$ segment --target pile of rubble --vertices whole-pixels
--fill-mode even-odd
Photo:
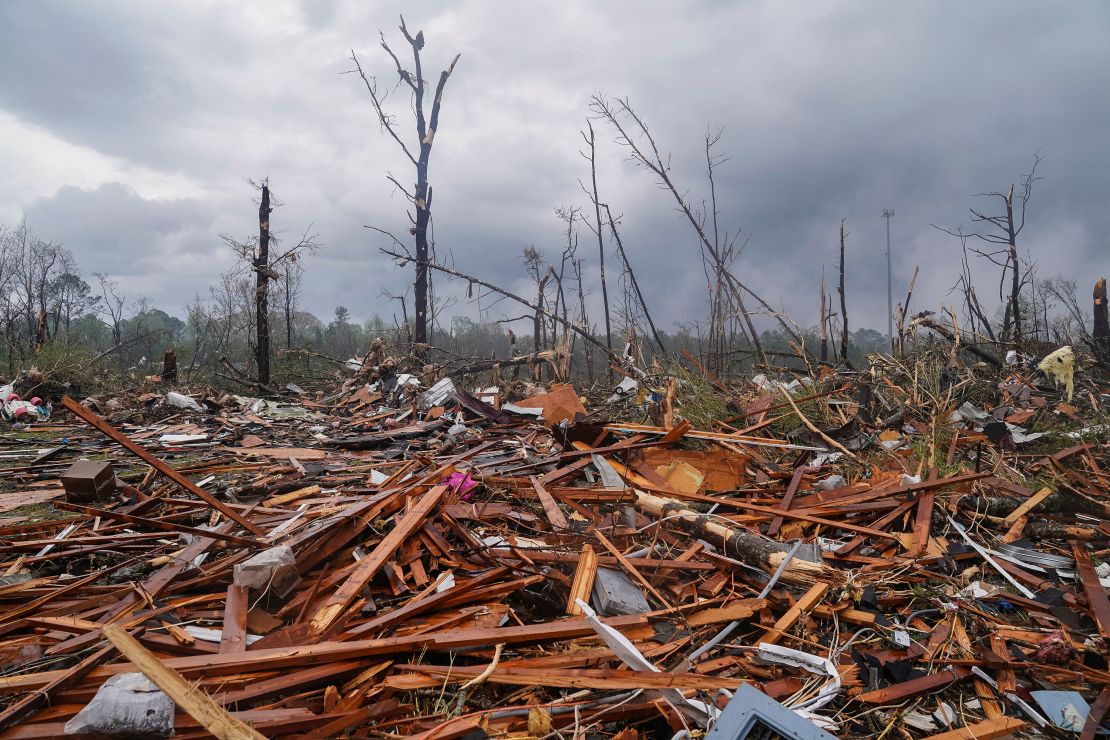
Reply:
[[[65,397],[51,416],[6,436],[0,511],[0,739],[72,735],[222,737],[634,737],[708,736],[979,738],[1071,732],[1091,739],[1110,706],[1110,601],[1108,465],[1101,392],[1089,382],[1064,391],[1016,365],[1002,378],[885,362],[862,374],[825,370],[812,377],[762,377],[734,386],[708,379],[733,416],[696,429],[681,413],[687,383],[632,376],[604,401],[626,413],[605,418],[565,383],[511,400],[493,380],[468,392],[460,380],[361,370],[337,392],[273,400],[160,394],[84,405]]]

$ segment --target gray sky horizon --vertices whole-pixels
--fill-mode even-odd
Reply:
[[[578,184],[590,175],[580,150],[591,94],[628,97],[671,158],[672,176],[697,204],[708,196],[702,147],[706,128],[724,127],[717,184],[721,229],[741,229],[750,238],[735,271],[801,325],[815,325],[821,271],[835,285],[839,220],[848,220],[848,321],[886,331],[885,208],[894,208],[894,295],[900,301],[915,265],[921,270],[911,310],[960,304],[949,291],[959,275],[960,242],[930,226],[968,227],[968,207],[988,207],[975,193],[1006,189],[1043,156],[1021,244],[1045,276],[1077,278],[1081,299],[1110,268],[1104,235],[1110,231],[1106,127],[1110,109],[1110,6],[1099,2],[772,2],[461,2],[414,7],[406,3],[314,0],[249,3],[44,0],[0,5],[0,223],[27,221],[40,238],[62,242],[74,253],[85,276],[105,271],[127,292],[177,315],[196,294],[204,295],[235,259],[218,234],[246,237],[257,231],[255,194],[248,181],[268,177],[283,206],[273,214],[273,227],[288,241],[312,227],[325,249],[307,260],[303,305],[326,322],[340,303],[358,320],[398,310],[384,292],[403,292],[412,277],[377,251],[389,242],[364,225],[406,233],[405,200],[385,178],[387,170],[406,183],[414,178],[395,143],[382,133],[348,56],[354,48],[365,70],[392,89],[396,75],[378,44],[379,28],[404,59],[397,15],[425,33],[425,76],[434,80],[457,51],[463,54],[448,85],[430,166],[437,247],[460,270],[527,294],[520,252],[531,243],[555,259],[565,238],[556,208],[589,205]],[[622,218],[622,236],[653,314],[664,327],[704,320],[707,294],[694,234],[649,174],[632,166],[604,123],[596,122],[600,195]],[[521,313],[507,302],[479,307],[465,303],[465,286],[437,279],[442,291],[460,298],[452,312],[490,320]],[[600,322],[596,240],[583,230],[577,249],[586,262],[593,322]],[[987,309],[999,306],[995,268],[980,260],[972,265]],[[403,135],[413,140],[408,102],[399,91],[389,99]]]

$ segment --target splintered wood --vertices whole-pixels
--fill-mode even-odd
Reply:
[[[184,410],[148,393],[95,410],[66,397],[50,422],[33,425],[5,442],[18,456],[0,472],[0,738],[55,738],[101,691],[128,700],[110,679],[127,673],[149,681],[172,702],[174,735],[188,737],[591,737],[648,738],[707,728],[743,683],[760,690],[785,713],[797,707],[839,737],[992,738],[1036,730],[1046,722],[1091,738],[1110,707],[1107,445],[1070,438],[1064,445],[1034,436],[1064,419],[1079,425],[1099,417],[1093,393],[1056,408],[1060,398],[1015,372],[1003,383],[961,382],[940,402],[925,400],[923,379],[891,364],[864,377],[825,370],[816,378],[708,383],[736,416],[703,427],[683,418],[687,385],[666,374],[639,379],[641,393],[587,400],[569,383],[526,391],[484,377],[474,395],[430,380],[419,390],[352,379],[315,397],[222,401]],[[81,458],[110,463],[116,479],[104,495],[73,495],[59,480]],[[1012,440],[992,443],[995,419],[1007,419]],[[652,405],[661,426],[645,425],[641,404]]]

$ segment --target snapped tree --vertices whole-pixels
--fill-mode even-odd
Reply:
[[[242,263],[249,264],[254,274],[254,340],[253,355],[258,386],[268,386],[271,374],[270,364],[272,356],[270,330],[270,281],[282,281],[283,274],[279,269],[298,262],[304,253],[313,253],[320,249],[315,236],[306,231],[298,243],[284,252],[272,253],[270,248],[278,245],[278,241],[271,232],[270,215],[276,206],[272,201],[268,178],[264,179],[258,187],[260,191],[258,214],[259,233],[257,239],[239,242],[226,235],[220,236],[236,253]],[[287,301],[286,320],[287,325],[291,314]]]
[[[409,213],[411,224],[410,233],[415,239],[414,324],[413,342],[417,345],[426,345],[428,338],[428,267],[430,259],[428,234],[430,221],[433,191],[428,178],[430,158],[434,139],[439,127],[439,118],[445,86],[461,54],[456,54],[448,67],[441,72],[434,94],[429,115],[425,115],[425,95],[429,85],[423,77],[421,52],[425,43],[423,32],[419,31],[413,37],[401,16],[400,30],[411,48],[413,57],[413,71],[406,69],[380,32],[381,45],[393,62],[401,84],[410,89],[414,114],[418,148],[416,155],[398,132],[395,118],[383,109],[387,93],[379,90],[376,79],[365,74],[353,49],[350,55],[357,72],[365,84],[380,125],[397,143],[415,170],[416,184],[410,189],[403,185],[390,173],[386,177],[403,192],[413,206],[414,213]]]

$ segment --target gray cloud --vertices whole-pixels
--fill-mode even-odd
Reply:
[[[964,223],[975,192],[1007,188],[1040,152],[1044,155],[1025,241],[1044,271],[1085,278],[1108,267],[1102,235],[1110,231],[1106,188],[1105,121],[1110,119],[1110,8],[1094,1],[1057,5],[1029,2],[937,3],[701,3],[469,2],[425,8],[418,18],[407,4],[339,1],[265,4],[49,2],[0,6],[0,111],[18,121],[47,158],[53,153],[42,137],[94,152],[114,165],[0,190],[0,213],[25,211],[40,235],[65,241],[86,268],[126,276],[131,289],[176,309],[231,263],[216,235],[252,233],[253,195],[245,179],[269,176],[285,204],[274,224],[296,236],[311,223],[327,249],[308,264],[307,307],[325,317],[341,302],[359,316],[394,312],[382,292],[402,290],[409,276],[376,253],[385,242],[362,226],[371,223],[404,234],[404,201],[383,178],[388,169],[404,183],[412,178],[391,141],[381,136],[358,79],[346,74],[350,47],[387,84],[390,68],[377,45],[378,27],[395,43],[398,11],[426,33],[425,68],[437,73],[456,50],[464,53],[448,89],[432,166],[438,244],[459,268],[508,285],[524,285],[518,252],[531,242],[555,255],[563,239],[555,207],[586,204],[576,180],[587,175],[579,136],[592,92],[629,96],[671,158],[673,176],[699,202],[706,192],[701,138],[707,125],[726,127],[722,146],[732,159],[719,170],[718,193],[723,226],[752,236],[737,270],[770,300],[812,324],[821,265],[834,265],[838,219],[848,218],[850,314],[856,324],[885,325],[884,207],[895,207],[896,294],[901,294],[915,263],[922,268],[915,305],[938,307],[958,270],[959,244],[929,226]],[[626,162],[610,131],[598,124],[601,193],[623,217],[624,236],[649,300],[665,323],[702,316],[705,293],[694,237],[647,175]],[[595,248],[584,233],[581,253],[595,262]],[[398,92],[392,102],[403,122],[408,106]],[[22,146],[17,130],[0,147]]]

